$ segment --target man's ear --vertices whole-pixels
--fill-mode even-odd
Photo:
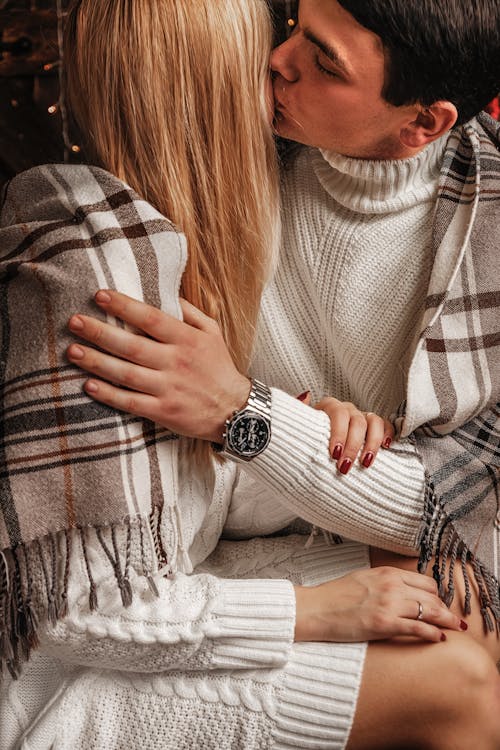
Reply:
[[[455,125],[458,117],[458,113],[455,105],[448,101],[438,101],[428,107],[418,109],[416,118],[403,126],[400,132],[400,141],[405,147],[413,149],[421,149],[447,132]]]

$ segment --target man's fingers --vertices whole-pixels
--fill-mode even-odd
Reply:
[[[89,316],[81,315],[73,315],[69,322],[69,329],[80,338],[99,347],[100,349],[133,363],[156,369],[161,367],[164,357],[164,350],[165,344],[152,340],[142,335],[137,335],[116,325],[108,324]]]
[[[101,290],[95,294],[95,301],[103,311],[124,321],[133,327],[139,329],[158,341],[166,343],[179,343],[185,340],[192,330],[191,326],[165,313],[157,308],[134,299],[114,290]]]
[[[206,332],[212,332],[218,329],[218,324],[211,318],[199,309],[185,299],[180,298],[180,303],[183,314],[183,318],[185,323],[193,327]]]
[[[105,380],[136,391],[152,395],[159,395],[162,389],[160,378],[157,371],[124,361],[116,357],[108,355],[91,348],[77,344],[73,344],[68,349],[68,359],[80,368]]]
[[[84,385],[84,390],[90,397],[99,402],[118,410],[136,416],[140,416],[153,421],[157,412],[156,399],[152,396],[124,390],[105,382],[94,379],[89,379]]]

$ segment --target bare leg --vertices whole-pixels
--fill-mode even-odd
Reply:
[[[467,633],[485,648],[496,664],[500,659],[500,638],[497,632],[490,633],[486,631],[480,609],[477,586],[471,568],[469,567],[472,595],[472,613],[466,617],[463,613],[463,605],[465,597],[465,586],[460,566],[455,568],[455,597],[451,607],[454,613],[466,621],[469,627]],[[379,549],[371,548],[370,553],[372,567],[387,565],[413,571],[417,569],[417,559],[405,557]],[[430,565],[427,574],[432,575],[431,567]]]
[[[384,642],[374,643],[369,646],[357,708],[347,750],[500,750],[500,677],[492,660],[482,647],[463,634],[449,632],[447,642],[436,644]]]

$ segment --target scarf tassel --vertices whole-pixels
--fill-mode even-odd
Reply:
[[[437,498],[432,483],[428,482],[427,486],[424,528],[420,544],[419,572],[425,573],[430,561],[434,555],[433,576],[437,583],[440,596],[447,606],[451,605],[455,597],[454,576],[458,561],[459,562],[465,585],[465,595],[462,610],[465,615],[471,615],[472,590],[470,577],[471,570],[479,592],[480,609],[486,629],[490,632],[496,631],[500,635],[500,586],[498,581],[484,566],[457,533],[452,520],[446,513]]]
[[[132,555],[138,562],[145,579],[154,595],[159,596],[151,566],[157,566],[164,561],[163,553],[160,561],[156,560],[154,548],[145,553],[144,531],[151,523],[158,524],[158,511],[154,511],[154,518],[127,520],[121,526],[126,528],[125,550],[119,549],[116,526],[100,528],[87,527],[64,531],[0,552],[0,678],[5,669],[17,680],[23,664],[29,659],[31,652],[39,646],[39,626],[46,620],[53,627],[68,614],[68,588],[71,570],[72,547],[75,541],[80,542],[89,585],[89,608],[93,613],[99,607],[97,586],[93,576],[89,547],[99,544],[109,561],[120,593],[123,606],[128,607],[132,604],[133,593],[129,578]]]

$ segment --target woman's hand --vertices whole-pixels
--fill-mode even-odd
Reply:
[[[330,453],[337,462],[337,466],[341,474],[348,474],[359,453],[359,461],[363,467],[368,468],[373,464],[380,447],[389,448],[394,436],[394,430],[390,422],[370,412],[361,412],[352,403],[340,401],[332,397],[328,397],[321,400],[314,408],[324,411],[329,417],[331,424]]]
[[[296,618],[295,641],[306,641],[354,642],[385,639],[400,636],[412,636],[427,641],[438,642],[447,638],[440,628],[446,628],[457,631],[467,629],[466,625],[446,607],[437,594],[437,586],[434,580],[424,575],[389,567],[381,567],[356,571],[338,579],[312,587],[295,586],[296,598]]]
[[[117,292],[107,290],[96,293],[95,301],[106,314],[116,317],[143,333],[136,334],[85,315],[74,315],[69,322],[69,330],[100,349],[74,344],[68,348],[68,358],[74,364],[99,378],[88,380],[83,387],[91,397],[114,408],[149,419],[179,434],[222,443],[225,420],[247,402],[251,382],[237,370],[230,356],[217,323],[186,301],[181,301],[184,320],[179,320],[157,309]]]

